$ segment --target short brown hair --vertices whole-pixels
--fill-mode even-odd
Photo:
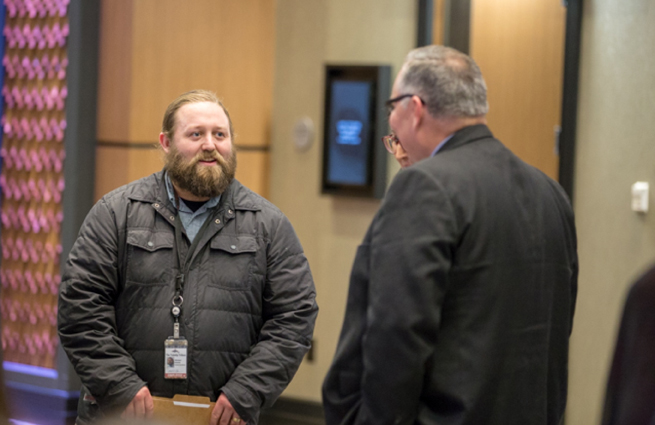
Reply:
[[[192,90],[179,96],[172,102],[168,106],[165,112],[162,124],[162,132],[170,139],[172,139],[175,127],[175,116],[177,111],[186,104],[204,102],[211,102],[219,105],[225,113],[228,119],[230,136],[233,140],[234,135],[232,122],[229,113],[223,104],[213,92],[205,90]]]

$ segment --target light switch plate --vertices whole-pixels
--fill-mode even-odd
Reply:
[[[636,212],[644,213],[648,212],[649,202],[649,182],[637,182],[632,185],[632,210]]]

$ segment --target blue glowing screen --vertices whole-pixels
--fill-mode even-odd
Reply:
[[[331,105],[329,113],[329,130],[327,143],[329,143],[329,157],[327,179],[330,183],[337,184],[367,185],[370,126],[369,122],[370,112],[370,98],[372,87],[372,82],[335,80],[331,87]]]

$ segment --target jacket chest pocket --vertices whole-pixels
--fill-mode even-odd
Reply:
[[[254,274],[258,274],[257,261],[259,251],[256,238],[252,236],[221,236],[213,239],[210,244],[209,260],[206,264],[207,278],[209,285],[227,289],[246,290],[250,288],[253,282]]]
[[[153,232],[148,230],[128,230],[127,241],[126,264],[126,284],[165,285],[170,285],[173,279],[175,263],[173,245],[174,247],[174,235],[171,233]]]

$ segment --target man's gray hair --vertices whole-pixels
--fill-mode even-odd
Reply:
[[[403,74],[399,83],[401,94],[413,94],[419,96],[426,104],[430,114],[435,117],[472,117],[486,114],[488,110],[488,105],[486,93],[486,85],[479,68],[473,59],[457,50],[444,46],[430,45],[412,50],[407,56],[402,70]]]

